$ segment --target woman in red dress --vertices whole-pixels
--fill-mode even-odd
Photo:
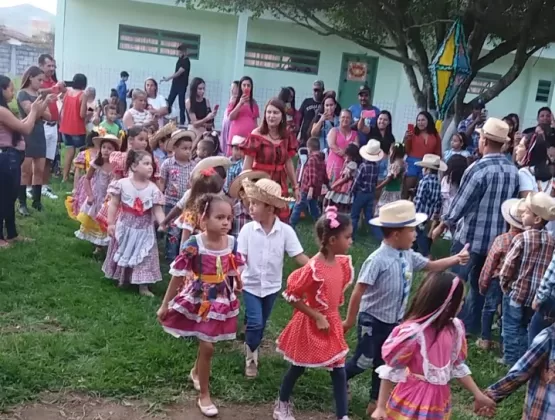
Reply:
[[[264,117],[261,125],[252,132],[240,146],[245,155],[243,170],[258,170],[268,173],[271,179],[279,183],[282,188],[283,197],[289,196],[288,179],[291,184],[296,199],[300,198],[292,157],[296,154],[298,147],[298,142],[294,135],[287,130],[287,120],[284,102],[274,97],[267,104],[264,111]],[[286,221],[290,210],[286,208],[278,215],[282,221]]]

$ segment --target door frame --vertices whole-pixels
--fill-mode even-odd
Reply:
[[[373,103],[373,99],[375,84],[376,83],[379,57],[374,56],[366,54],[343,53],[342,58],[339,77],[339,83],[337,95],[338,101],[340,98],[343,85],[346,81],[346,74],[347,73],[343,74],[345,67],[349,61],[354,58],[355,60],[362,61],[360,58],[364,58],[364,61],[367,61],[368,65],[368,70],[366,79],[366,83],[370,88],[371,92],[370,99],[371,103]],[[363,84],[361,81],[361,85]]]

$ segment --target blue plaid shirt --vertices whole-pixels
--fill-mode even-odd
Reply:
[[[236,161],[229,167],[224,186],[224,192],[228,194],[232,181],[242,172],[243,166],[243,159],[240,159]]]
[[[471,252],[486,256],[495,238],[506,231],[506,223],[502,217],[501,208],[502,203],[508,199],[517,197],[519,189],[519,176],[517,167],[507,160],[504,155],[500,154],[488,154],[467,168],[462,178],[461,183],[448,212],[444,219],[448,227],[455,227],[459,221],[463,219],[463,225],[459,232],[459,242],[464,244],[469,243]]]
[[[432,174],[428,173],[419,182],[414,202],[415,204],[416,212],[427,214],[429,219],[432,219],[435,215],[436,219],[440,215],[442,203],[441,190],[441,185],[437,174]]]
[[[522,418],[528,420],[546,420],[555,419],[555,404],[553,404],[553,395],[555,395],[555,383],[551,378],[555,363],[555,325],[552,325],[541,332],[533,341],[528,350],[517,362],[504,377],[487,389],[485,393],[497,403],[504,399],[515,391],[521,386],[528,382],[528,388]]]
[[[467,150],[470,154],[474,154],[478,151],[479,141],[480,136],[478,132],[473,131],[471,136],[472,144],[468,145]],[[469,117],[461,121],[460,122],[457,128],[457,132],[462,133],[466,133],[470,125],[474,119],[472,113]],[[482,128],[485,122],[476,124],[475,129]]]
[[[358,167],[352,187],[352,194],[363,193],[371,193],[375,190],[378,180],[379,170],[378,163],[364,160]]]

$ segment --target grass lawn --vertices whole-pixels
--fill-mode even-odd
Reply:
[[[130,397],[145,398],[154,403],[170,403],[183,392],[191,393],[192,388],[186,379],[196,355],[196,345],[194,341],[176,339],[163,332],[157,322],[155,314],[167,284],[167,279],[153,289],[157,297],[153,299],[141,297],[132,290],[118,290],[111,281],[104,279],[100,269],[101,263],[91,257],[92,246],[75,238],[73,234],[78,225],[65,214],[62,197],[67,188],[57,190],[61,198],[57,201],[45,200],[46,210],[42,213],[33,212],[30,218],[18,220],[21,232],[37,240],[32,243],[19,244],[11,249],[0,252],[0,410],[36,397],[42,391],[69,390],[109,397]],[[216,399],[243,404],[270,403],[276,398],[281,378],[288,365],[273,351],[272,342],[290,318],[292,308],[280,297],[274,310],[266,334],[260,377],[254,381],[244,380],[242,345],[238,342],[218,345],[214,359],[211,386]],[[295,402],[298,408],[332,412],[331,383],[327,372],[312,370],[299,381],[295,391]],[[477,350],[471,342],[469,364],[477,383],[484,388],[506,373],[495,361],[495,355]],[[363,418],[367,401],[370,374],[366,373],[355,380],[352,385],[354,418]],[[454,420],[473,419],[470,395],[454,384]],[[521,419],[523,396],[522,390],[499,407],[496,418],[510,420]],[[376,244],[362,239],[351,251],[357,271]],[[308,255],[313,255],[317,249],[309,224],[303,224],[299,234]],[[285,276],[296,267],[291,261],[286,261]],[[350,346],[354,347],[355,337],[352,331],[349,336]]]

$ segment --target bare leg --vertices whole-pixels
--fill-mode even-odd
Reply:
[[[69,175],[74,157],[75,157],[75,148],[70,146],[68,146],[67,148],[66,146],[66,151],[64,159],[63,174],[63,182],[67,182],[69,177]]]
[[[45,158],[34,158],[32,164],[32,185],[43,185],[46,160]]]
[[[48,159],[47,159],[45,163],[43,177],[42,185],[47,186],[48,186],[51,178],[52,167],[53,161]]]
[[[209,388],[209,384],[211,365],[211,361],[214,351],[214,344],[205,341],[199,340],[199,355],[196,363],[200,388],[199,400],[201,405],[205,407],[211,406],[213,404],[211,398]]]

